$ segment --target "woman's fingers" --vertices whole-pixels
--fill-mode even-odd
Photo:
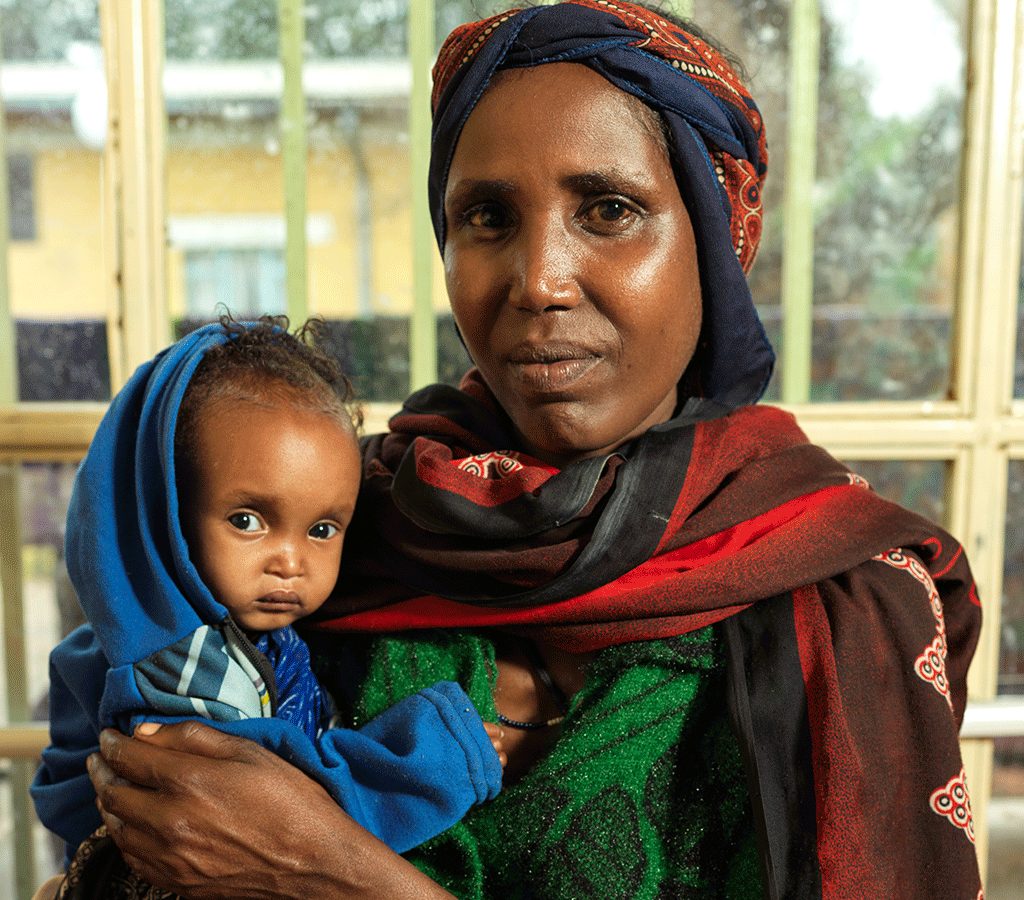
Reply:
[[[118,809],[131,804],[130,794],[145,790],[117,775],[100,754],[92,754],[87,761],[87,770],[97,796],[97,805],[102,815],[114,815]]]
[[[86,765],[89,776],[98,795],[101,790],[117,784],[124,784],[129,783],[118,776],[99,753],[94,753],[87,758]]]
[[[277,896],[272,892],[264,894],[268,879],[259,873],[274,870],[274,856],[304,858],[308,832],[299,829],[305,840],[289,852],[266,836],[279,832],[281,811],[298,820],[319,806],[334,819],[340,814],[322,787],[258,745],[192,722],[136,731],[135,738],[111,730],[101,733],[100,754],[94,754],[87,763],[104,823],[129,865],[145,880],[189,896],[222,896],[217,892],[230,885],[227,896]],[[250,807],[246,794],[253,792],[269,802]],[[287,878],[294,877],[294,866],[288,866]],[[251,872],[245,860],[255,857]]]
[[[131,852],[149,837],[152,845],[152,833],[146,829],[129,828],[124,817],[131,818],[134,811],[149,803],[156,794],[153,789],[139,786],[118,776],[100,754],[93,754],[87,761],[87,769],[97,795],[97,806],[104,825],[123,853]],[[154,849],[157,853],[160,849],[154,845]]]
[[[148,844],[151,850],[149,855],[159,855],[160,849],[154,835],[142,829],[130,828],[117,812],[126,811],[128,815],[141,801],[146,802],[153,793],[150,789],[138,787],[116,775],[100,754],[94,754],[87,760],[87,768],[97,794],[97,806],[104,824],[130,866],[140,872],[146,867],[142,861],[148,856],[144,848]]]
[[[153,788],[159,788],[165,781],[165,775],[174,764],[171,751],[160,747],[135,740],[112,729],[101,731],[99,761],[93,761],[90,766],[90,775],[99,794],[99,786],[93,771],[101,778],[101,783],[109,786],[118,778],[138,786]]]
[[[129,737],[109,728],[100,734],[100,752],[104,762],[114,775],[139,786],[161,790],[170,783],[181,784],[187,771],[192,771],[197,764],[209,759],[242,761],[251,759],[257,749],[250,741],[231,736],[197,723],[188,722],[162,726],[152,734],[136,732],[136,737]]]
[[[234,759],[245,758],[254,745],[248,740],[230,735],[195,721],[188,721],[169,725],[153,723],[142,723],[135,731],[133,737],[146,744],[189,754],[218,759]]]
[[[106,826],[130,866],[146,881],[197,900],[209,897],[281,898],[286,897],[429,897],[449,895],[357,825],[339,807],[321,785],[263,747],[193,722],[142,730],[134,739],[110,731],[101,735],[101,752],[90,759],[89,767]]]

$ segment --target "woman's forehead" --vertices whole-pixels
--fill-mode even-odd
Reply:
[[[527,97],[553,92],[567,97],[577,109],[584,112],[588,104],[599,98],[610,104],[617,104],[636,118],[637,125],[658,134],[662,133],[658,114],[638,98],[618,88],[592,68],[581,63],[557,62],[533,67],[501,69],[493,74],[481,100],[494,90],[498,90],[507,97],[521,95]],[[539,109],[537,114],[542,118],[546,110]]]
[[[561,164],[570,169],[599,169],[610,174],[642,173],[654,156],[659,162],[668,161],[668,148],[658,114],[636,98],[620,90],[587,66],[571,63],[553,63],[533,68],[498,71],[469,117],[456,146],[451,175],[466,175],[517,167],[515,161],[535,155],[538,147],[556,151],[557,158],[545,157],[545,162],[555,166]]]

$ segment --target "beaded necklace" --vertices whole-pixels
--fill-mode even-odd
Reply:
[[[528,661],[533,672],[544,686],[554,701],[560,711],[559,715],[546,720],[532,721],[522,721],[509,718],[496,709],[498,722],[503,725],[514,729],[528,731],[539,730],[560,724],[564,719],[569,707],[569,702],[564,693],[554,681],[548,670],[540,653],[532,641],[523,641],[522,650]]]

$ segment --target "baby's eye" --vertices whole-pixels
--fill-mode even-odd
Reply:
[[[310,528],[308,535],[313,538],[319,540],[327,540],[335,536],[339,531],[337,526],[328,522],[319,522]]]
[[[257,516],[251,513],[243,512],[233,514],[228,517],[228,522],[235,528],[240,531],[247,532],[257,532],[261,530],[262,524]]]

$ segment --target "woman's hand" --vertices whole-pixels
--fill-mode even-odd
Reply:
[[[193,898],[360,897],[449,897],[446,892],[354,822],[315,781],[259,745],[194,722],[165,726],[141,725],[132,739],[109,729],[100,735],[100,753],[89,758],[89,770],[104,823],[130,866],[142,877],[157,885]]]

